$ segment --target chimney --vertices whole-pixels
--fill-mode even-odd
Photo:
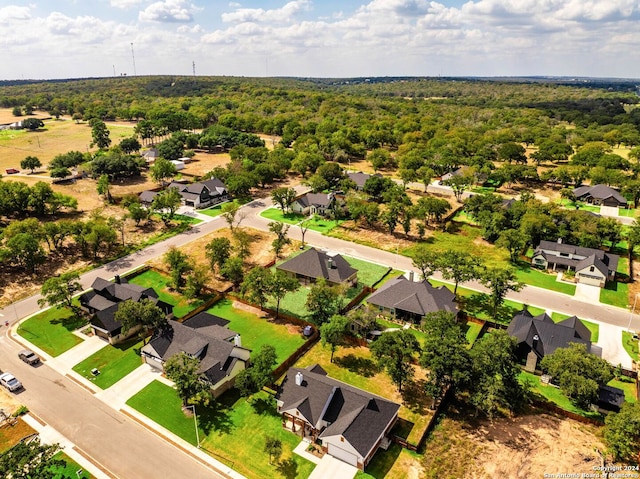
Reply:
[[[562,238],[558,238],[557,240],[557,244],[562,244],[562,240],[563,242]]]
[[[236,347],[242,347],[241,336],[238,334],[236,334],[233,339],[234,339],[234,343]]]
[[[329,258],[327,264],[328,262],[328,267],[331,269],[335,268],[334,267],[334,263],[332,258]]]
[[[298,371],[295,376],[295,384],[298,386],[302,386],[303,380],[304,379],[303,374],[299,371]]]
[[[117,284],[121,284],[121,280],[120,275],[115,275],[114,278],[115,283]]]
[[[414,273],[413,271],[409,271],[409,281],[414,282]]]
[[[533,336],[532,341],[532,349],[535,350],[537,346],[539,340],[539,336],[537,334]]]

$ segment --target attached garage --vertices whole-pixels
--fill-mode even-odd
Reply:
[[[356,467],[358,466],[358,457],[354,454],[339,447],[334,444],[329,443],[328,448],[328,454],[347,463]]]

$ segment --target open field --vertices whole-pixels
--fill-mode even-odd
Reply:
[[[247,477],[259,479],[267,477],[306,478],[314,468],[314,464],[292,453],[300,438],[284,429],[273,398],[266,393],[260,392],[248,398],[240,398],[234,389],[221,396],[215,404],[206,408],[200,407],[196,408],[202,449]],[[192,444],[196,444],[193,416],[186,416],[181,407],[181,402],[174,389],[158,381],[154,381],[129,400],[127,404]],[[272,465],[269,464],[269,455],[264,452],[265,437],[274,437],[282,441],[282,457]]]
[[[34,117],[42,119],[51,117],[48,112],[42,111],[35,111],[30,115],[24,115],[19,117],[13,115],[13,108],[0,108],[0,124],[8,124],[28,118]]]

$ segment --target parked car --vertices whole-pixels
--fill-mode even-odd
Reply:
[[[14,168],[8,168],[7,170],[6,168],[6,173],[9,174],[16,174],[20,172],[18,169]]]
[[[6,388],[10,391],[13,392],[22,388],[22,383],[12,374],[8,372],[0,375],[0,384]]]
[[[34,365],[39,363],[40,359],[35,353],[30,350],[25,350],[19,351],[18,355],[21,360],[30,365]]]

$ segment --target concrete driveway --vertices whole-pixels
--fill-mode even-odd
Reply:
[[[346,463],[327,454],[325,454],[313,471],[309,477],[309,479],[352,479],[359,469]]]
[[[601,288],[597,286],[590,285],[582,283],[576,283],[576,289],[574,294],[573,299],[584,302],[592,304],[600,304],[600,299]]]
[[[632,369],[632,360],[624,348],[622,342],[622,332],[627,330],[626,328],[601,322],[597,322],[599,326],[599,338],[596,345],[602,348],[603,352],[603,359],[605,359],[614,365],[620,364],[627,369]]]

